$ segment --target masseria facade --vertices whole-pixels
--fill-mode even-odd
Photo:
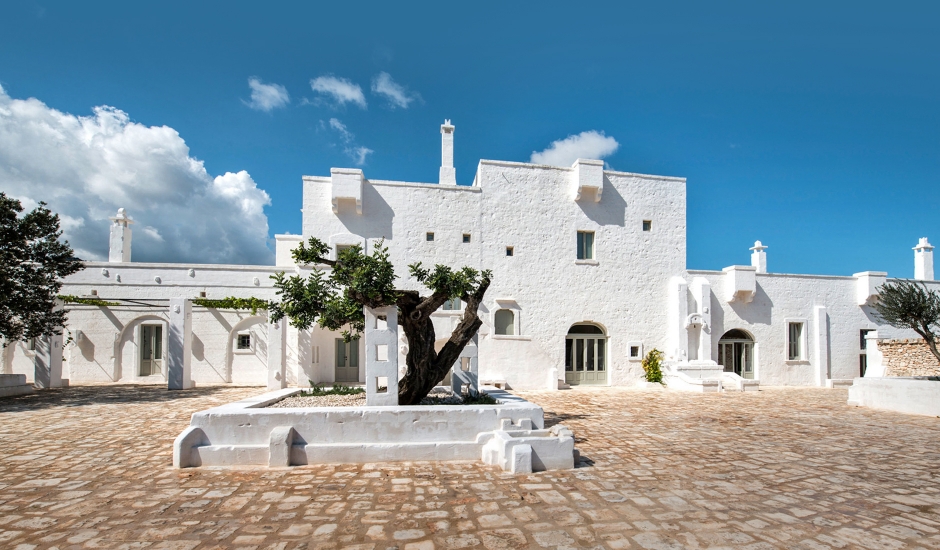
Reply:
[[[654,347],[663,351],[672,370],[688,374],[721,372],[765,385],[828,385],[862,375],[866,363],[865,337],[906,338],[916,335],[879,324],[870,307],[878,286],[887,281],[887,273],[872,271],[843,277],[768,273],[767,248],[758,241],[750,251],[742,250],[742,263],[717,272],[686,268],[686,180],[682,178],[605,170],[601,161],[580,159],[565,167],[481,159],[471,185],[457,185],[453,165],[453,125],[442,124],[442,166],[437,184],[373,180],[357,169],[332,169],[329,176],[303,176],[303,235],[277,235],[275,266],[152,264],[131,262],[132,219],[122,211],[112,219],[109,262],[92,262],[65,281],[63,293],[121,303],[115,306],[70,305],[69,331],[64,342],[62,376],[71,383],[166,383],[169,323],[180,298],[190,312],[188,358],[192,380],[197,384],[294,385],[364,382],[364,342],[343,343],[339,334],[321,330],[299,331],[291,327],[269,326],[263,312],[228,311],[192,306],[187,300],[231,296],[275,299],[270,275],[310,269],[292,264],[290,250],[311,235],[337,248],[359,244],[368,253],[384,241],[398,272],[400,288],[421,289],[407,274],[406,265],[416,261],[493,270],[493,282],[479,311],[484,323],[478,338],[479,379],[519,389],[554,389],[565,384],[633,385],[642,379],[641,358]],[[2,372],[33,375],[34,346],[22,341],[4,350]],[[924,238],[915,248],[915,277],[933,286],[932,247]],[[459,300],[435,312],[435,326],[442,346],[461,313]]]

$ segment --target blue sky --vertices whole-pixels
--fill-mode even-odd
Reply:
[[[107,244],[91,213],[109,211],[116,193],[104,179],[147,180],[127,208],[136,218],[134,260],[264,261],[267,257],[257,231],[267,222],[268,234],[301,231],[301,174],[327,175],[331,166],[355,166],[367,147],[361,168],[371,178],[435,182],[440,162],[440,123],[447,117],[455,123],[457,182],[470,184],[479,158],[525,161],[555,141],[587,131],[602,132],[620,145],[605,159],[614,170],[688,177],[688,267],[705,270],[749,262],[748,248],[757,238],[767,244],[770,272],[841,274],[880,269],[900,278],[913,276],[913,247],[922,235],[940,244],[940,5],[934,2],[828,3],[791,1],[774,4],[749,2],[591,3],[472,3],[465,10],[440,3],[344,5],[195,3],[27,3],[6,7],[0,26],[0,83],[15,124],[0,118],[0,190],[67,210],[69,237],[91,256]],[[94,138],[68,149],[49,140],[65,131],[80,143],[89,130],[78,127],[97,115],[95,133],[110,136],[91,162],[81,156]],[[267,110],[252,108],[249,79],[283,87],[290,101]],[[313,90],[311,80],[331,76],[360,86],[363,105]],[[375,79],[385,72],[410,100],[406,107],[372,90]],[[171,244],[192,234],[226,243],[221,252]],[[100,189],[101,200],[86,206],[70,185]],[[92,113],[104,104],[127,115]],[[237,212],[239,192],[254,201]],[[188,199],[188,186],[201,186],[197,199]],[[156,169],[148,156],[156,150],[163,157]],[[180,158],[203,161],[204,169],[185,164]],[[23,158],[48,146],[47,151],[28,163]],[[22,100],[42,101],[47,112]],[[49,124],[71,129],[47,132]],[[165,126],[173,132],[142,131]]]

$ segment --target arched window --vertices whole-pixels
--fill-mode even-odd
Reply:
[[[495,332],[496,335],[514,335],[514,311],[507,309],[501,309],[496,311],[494,318]]]
[[[754,360],[754,338],[747,332],[740,329],[731,329],[722,335],[718,344],[718,363],[723,366],[724,372],[732,372],[746,379],[753,379],[755,375]]]

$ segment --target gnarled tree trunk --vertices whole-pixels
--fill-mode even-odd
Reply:
[[[454,330],[449,340],[439,352],[435,351],[434,346],[436,338],[431,315],[450,298],[445,294],[436,293],[422,300],[416,292],[403,292],[397,304],[399,309],[398,321],[404,331],[408,341],[408,352],[406,356],[407,373],[399,382],[399,405],[414,405],[419,403],[439,382],[443,380],[466,346],[477,332],[482,322],[477,313],[484,294],[491,281],[485,277],[474,293],[460,297],[466,304],[461,321]]]

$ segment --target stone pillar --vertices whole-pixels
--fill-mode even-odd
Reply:
[[[34,383],[36,387],[45,389],[68,386],[68,379],[62,379],[63,336],[60,332],[46,335],[36,339],[36,346],[34,360]]]
[[[115,217],[108,218],[112,221],[110,232],[109,262],[131,262],[131,241],[132,233],[130,227],[134,222],[127,216],[124,208],[120,208]]]
[[[926,237],[921,237],[917,246],[912,249],[915,251],[915,272],[914,279],[919,280],[930,281],[934,280],[933,259],[933,252],[934,247],[930,245]]]
[[[398,406],[398,339],[397,306],[389,306],[381,308],[364,308],[365,320],[364,347],[365,345],[366,406]],[[381,377],[386,389],[380,394],[378,390]]]
[[[668,292],[668,347],[666,351],[666,359],[685,363],[688,359],[688,337],[685,325],[688,315],[688,285],[684,278],[677,276],[670,278]]]
[[[829,378],[829,339],[827,310],[825,306],[817,306],[813,307],[813,318],[812,316],[813,330],[815,381],[816,385],[822,387],[826,387],[826,382]]]
[[[478,335],[474,335],[472,339],[465,347],[462,351],[458,359],[453,366],[451,378],[453,392],[459,395],[462,391],[463,386],[469,386],[469,393],[476,396],[479,392],[478,373]],[[463,370],[464,358],[468,359],[467,364],[467,370]]]
[[[878,344],[879,337],[877,331],[871,331],[866,334],[866,369],[865,378],[885,377],[885,368],[883,356]]]
[[[286,328],[287,320],[286,318],[276,322],[269,322],[267,336],[267,367],[268,371],[267,386],[267,390],[274,390],[287,388],[286,371]]]
[[[168,340],[166,353],[168,389],[173,390],[191,389],[194,385],[191,376],[192,310],[192,304],[190,300],[181,298],[172,298],[169,307]]]
[[[441,125],[442,143],[442,163],[440,169],[439,184],[456,185],[455,169],[453,163],[454,154],[453,151],[454,147],[453,142],[455,127],[452,125],[450,120],[445,120],[445,123]]]
[[[691,289],[692,294],[698,306],[698,313],[701,317],[702,321],[701,327],[697,329],[699,332],[697,340],[698,342],[697,359],[701,361],[712,361],[711,306],[711,294],[710,283],[704,277],[696,277],[692,280]]]
[[[759,240],[754,242],[754,247],[749,248],[752,252],[751,259],[751,265],[756,268],[756,273],[767,273],[767,258],[765,250],[769,247],[763,245]]]

